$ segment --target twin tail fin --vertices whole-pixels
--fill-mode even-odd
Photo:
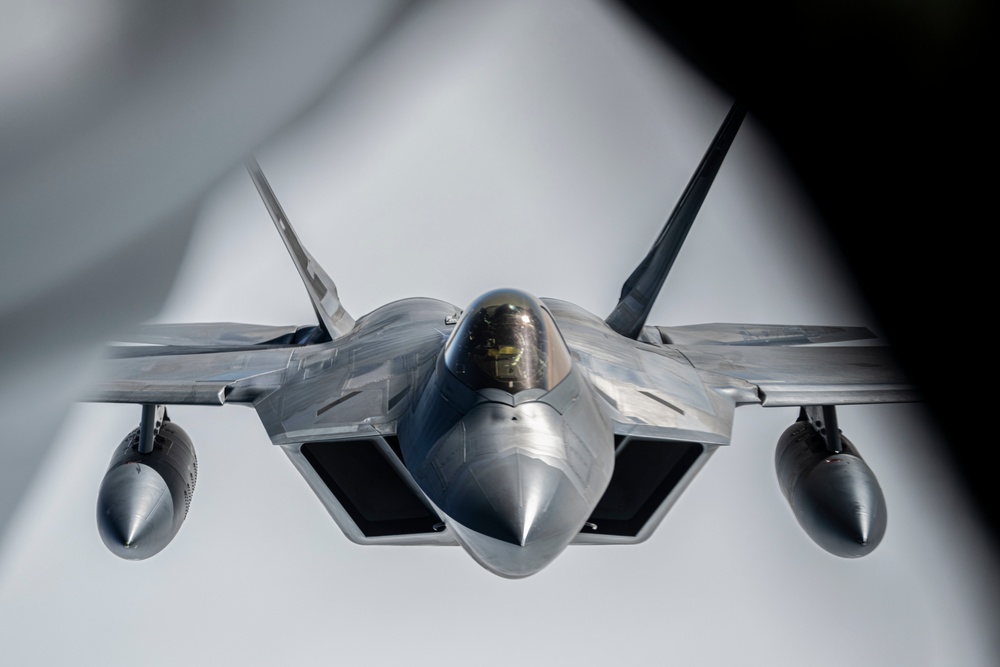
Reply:
[[[336,339],[348,333],[354,328],[355,320],[343,308],[335,284],[309,252],[303,247],[256,160],[251,157],[245,163],[254,184],[264,203],[288,251],[305,286],[317,315],[321,329],[325,332],[327,341]]]

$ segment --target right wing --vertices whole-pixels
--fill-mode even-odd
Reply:
[[[286,369],[296,348],[282,347],[265,348],[239,347],[126,346],[110,348],[111,357],[102,363],[99,379],[80,400],[95,402],[154,404],[221,405],[229,402],[251,402],[280,386]]]

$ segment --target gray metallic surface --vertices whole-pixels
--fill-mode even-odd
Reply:
[[[623,285],[619,302],[606,320],[611,329],[628,338],[638,338],[655,301],[722,163],[747,111],[746,106],[736,101],[726,117],[682,195],[649,252]]]
[[[148,454],[153,451],[154,439],[158,432],[166,416],[165,407],[152,404],[143,404],[139,429],[139,438],[138,451],[142,454]]]
[[[293,335],[299,327],[293,326],[274,326],[222,322],[216,323],[170,324],[151,324],[141,325],[115,338],[117,342],[157,345],[212,346],[216,347],[230,345],[237,346],[258,345],[285,336]]]
[[[917,401],[920,397],[895,366],[890,349],[882,347],[763,347],[710,345],[706,346],[680,346],[676,349],[696,368],[744,380],[757,386],[760,396],[760,403],[767,407],[899,402]]]
[[[350,434],[389,435],[396,433],[398,419],[408,408],[415,392],[430,372],[451,329],[444,320],[458,310],[452,305],[432,299],[410,299],[386,305],[359,319],[352,332],[333,342],[285,351],[290,360],[275,377],[275,386],[265,386],[253,378],[234,387],[229,399],[253,403],[274,444],[287,444],[329,439]]]
[[[836,412],[836,406],[830,405],[822,406],[803,406],[799,421],[809,421],[814,430],[824,438],[828,452],[836,454],[844,450]]]
[[[281,446],[349,539],[362,544],[460,544],[487,570],[508,578],[529,576],[549,564],[568,544],[637,543],[647,538],[717,447],[730,444],[735,407],[747,404],[812,406],[917,400],[884,347],[791,347],[871,337],[863,328],[711,324],[672,328],[644,326],[644,315],[634,320],[636,336],[623,335],[599,317],[573,304],[510,290],[491,292],[473,302],[460,321],[456,306],[431,299],[406,299],[388,304],[354,321],[341,307],[335,284],[301,245],[258,166],[247,166],[306,286],[321,325],[331,336],[315,337],[315,328],[242,325],[158,325],[132,336],[164,345],[123,348],[106,364],[107,376],[88,398],[103,401],[253,405],[273,444]],[[874,477],[856,454],[831,461],[818,473],[810,443],[826,441],[808,426],[811,435],[795,465],[779,464],[779,477],[800,522],[821,546],[840,555],[861,555],[844,541],[875,545],[884,530],[884,502]],[[359,527],[325,480],[302,452],[304,443],[335,447],[360,440],[375,444],[404,486],[442,518],[443,530],[395,535]],[[598,534],[585,527],[614,475],[616,436],[621,450],[635,437],[649,443],[695,443],[694,460],[627,534]],[[659,243],[651,253],[663,255],[647,273],[648,258],[631,277],[644,285],[671,262],[684,235]],[[836,528],[843,519],[852,522],[850,530]],[[839,490],[831,494],[822,490],[830,482]],[[449,348],[457,330],[464,338]],[[511,307],[495,309],[507,296]],[[398,453],[387,441],[398,437]]]
[[[592,389],[585,374],[573,368],[563,381],[548,391],[537,387],[513,393],[490,387],[476,391],[453,374],[442,356],[412,409],[400,422],[399,438],[407,468],[465,549],[483,566],[501,576],[516,578],[531,575],[549,563],[576,537],[606,488],[613,469],[613,433],[607,408]]]
[[[793,345],[842,342],[875,338],[874,334],[866,328],[858,327],[743,324],[717,323],[697,325],[645,327],[654,330],[659,334],[660,342],[675,345],[702,345],[713,344],[736,345]]]
[[[756,387],[740,379],[712,373],[703,373],[692,366],[680,351],[670,346],[654,345],[631,340],[616,334],[596,316],[572,304],[552,299],[544,299],[545,304],[553,314],[578,366],[587,373],[597,393],[609,407],[616,435],[643,435],[648,437],[724,445],[728,443],[736,405],[760,402]]]
[[[472,390],[445,369],[441,354],[459,308],[431,299],[409,299],[389,304],[359,319],[350,334],[320,345],[249,348],[178,354],[166,348],[126,348],[131,356],[109,360],[106,369],[116,375],[98,387],[102,400],[253,404],[274,443],[281,446],[350,540],[363,544],[461,544],[481,565],[502,576],[520,577],[540,570],[568,544],[624,544],[645,541],[718,445],[728,445],[735,407],[746,404],[809,404],[821,398],[829,404],[912,397],[904,384],[896,394],[887,389],[888,381],[900,379],[880,348],[800,348],[715,344],[692,346],[628,340],[612,332],[600,318],[564,301],[543,299],[570,350],[575,368],[553,391],[527,390],[512,395],[497,389]],[[298,451],[302,443],[360,436],[377,438],[398,433],[405,460],[404,477],[438,509],[447,528],[439,533],[369,537],[361,532]],[[611,433],[701,443],[706,450],[636,536],[595,535],[581,529],[613,472]],[[511,498],[562,498],[546,506],[560,508],[527,521],[527,505]],[[534,466],[538,460],[554,472],[514,473]],[[547,536],[521,545],[511,534],[529,538],[532,532]],[[235,334],[220,333],[224,340],[238,338],[245,325],[237,325]],[[184,341],[193,338],[180,327],[172,332]],[[789,330],[810,331],[811,327],[785,327]],[[291,327],[274,328],[287,334]]]
[[[330,338],[336,339],[350,331],[355,326],[355,320],[343,309],[335,284],[311,255],[302,245],[255,159],[251,158],[246,161],[247,168],[256,187],[298,271],[311,300],[320,323]]]
[[[100,487],[97,504],[97,523],[102,540],[111,552],[124,559],[139,560],[155,555],[173,539],[186,517],[197,478],[197,460],[191,440],[181,428],[171,422],[165,422],[157,433],[152,451],[144,454],[139,451],[139,428],[133,430],[117,448]]]
[[[798,522],[813,541],[827,551],[839,557],[852,558],[867,555],[880,544],[887,528],[887,507],[882,491],[874,474],[849,441],[841,435],[842,452],[832,453],[827,449],[826,438],[807,421],[800,421],[789,427],[779,439],[775,454],[775,463],[780,487]]]
[[[82,399],[93,401],[135,403],[221,405],[227,402],[231,392],[241,389],[255,396],[279,381],[275,376],[288,366],[292,353],[289,349],[263,349],[248,351],[219,350],[205,353],[183,355],[171,354],[159,356],[157,346],[145,348],[128,348],[129,353],[143,355],[109,359],[105,362],[103,378]]]

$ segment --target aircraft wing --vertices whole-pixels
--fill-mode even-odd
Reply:
[[[910,402],[921,400],[916,390],[895,364],[889,348],[874,346],[760,346],[711,344],[707,345],[679,345],[674,347],[697,369],[746,381],[756,386],[762,405],[768,407]]]
[[[283,347],[261,348],[151,346],[110,347],[110,358],[103,363],[99,380],[81,400],[97,402],[158,404],[221,405],[227,402],[249,402],[280,385],[284,372],[292,357],[294,348]]]
[[[220,323],[168,324],[146,324],[140,325],[116,337],[116,342],[155,345],[198,346],[226,347],[256,345],[282,341],[292,336],[303,327],[262,325],[219,322]]]
[[[868,328],[860,327],[779,325],[716,323],[668,327],[654,327],[663,342],[678,345],[740,345],[744,346],[777,345],[781,346],[841,342],[876,338]]]

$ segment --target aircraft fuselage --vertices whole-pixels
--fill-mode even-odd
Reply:
[[[399,440],[407,469],[469,553],[483,566],[501,576],[516,578],[533,574],[553,560],[578,534],[607,488],[614,466],[614,438],[608,411],[591,386],[585,374],[574,365],[569,351],[550,314],[538,300],[522,292],[503,289],[483,296],[469,307],[438,358],[435,368],[408,415],[399,421]]]

